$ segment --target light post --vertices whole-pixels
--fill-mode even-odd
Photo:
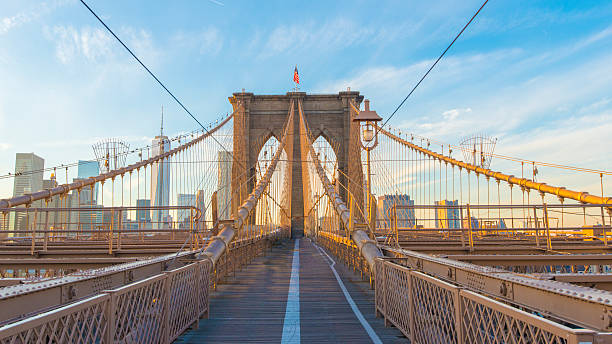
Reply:
[[[372,216],[371,191],[371,176],[370,153],[378,144],[378,136],[376,130],[376,123],[383,119],[374,111],[370,110],[369,103],[369,99],[364,101],[365,105],[365,109],[361,111],[358,111],[358,115],[352,120],[360,123],[362,129],[359,142],[361,146],[366,152],[367,174],[367,204],[371,228],[374,229],[374,217]]]

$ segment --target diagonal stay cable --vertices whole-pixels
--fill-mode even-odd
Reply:
[[[476,12],[470,19],[447,47],[417,83],[411,90],[408,94],[396,108],[393,112],[380,128],[382,129],[394,116],[397,112],[403,105],[406,101],[413,93],[433,69],[444,56],[462,34],[483,8],[487,4],[489,0],[485,0],[484,2]],[[380,129],[376,130],[377,135]]]
[[[206,133],[210,133],[203,125],[187,108],[159,79],[132,51],[110,28],[91,8],[84,0],[79,0],[95,17],[117,40],[132,56],[155,80],[182,108],[189,116],[199,124]],[[222,149],[233,157],[233,153],[226,149],[222,143],[213,136],[215,135],[209,135]]]

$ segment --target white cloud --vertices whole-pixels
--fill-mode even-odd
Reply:
[[[8,143],[4,143],[0,142],[0,151],[4,151],[9,149],[13,146],[12,145]]]
[[[337,92],[348,87],[366,92],[375,99],[398,95],[405,96],[405,92],[426,72],[435,60],[422,60],[406,66],[379,66],[366,68],[340,80],[335,80],[315,87],[316,92]],[[491,52],[460,56],[450,56],[440,63],[424,83],[420,85],[419,92],[425,88],[435,87],[437,81],[443,81],[446,85],[488,68],[493,65],[510,61],[520,55],[522,51],[518,49],[504,49]]]
[[[220,1],[214,0],[209,0],[210,2],[220,6],[225,6],[225,4]]]
[[[272,30],[265,41],[260,57],[268,57],[284,53],[291,53],[314,50],[320,53],[323,50],[327,51],[338,50],[351,46],[372,41],[376,38],[384,37],[382,29],[376,29],[369,27],[365,27],[348,19],[340,18],[336,19],[322,24],[313,22],[289,25],[281,25]]]
[[[86,26],[80,28],[76,28],[71,25],[59,25],[52,28],[44,27],[44,35],[55,44],[55,54],[57,59],[62,63],[67,64],[83,58],[90,62],[100,62],[107,61],[115,57],[116,49],[121,49],[118,42],[105,30],[101,28]],[[143,60],[147,62],[155,61],[159,54],[154,46],[150,33],[145,30],[128,27],[122,27],[119,35],[132,51]],[[120,59],[126,59],[122,55]]]
[[[216,55],[222,50],[224,43],[223,35],[221,33],[216,27],[210,27],[198,32],[178,32],[173,38],[174,43],[180,47],[192,49],[197,49],[201,55]]]
[[[442,113],[443,118],[448,121],[451,121],[455,119],[460,115],[464,113],[468,113],[472,111],[472,109],[470,108],[467,108],[463,109],[454,109],[448,110]]]
[[[50,3],[42,2],[31,8],[27,10],[18,13],[11,16],[7,16],[0,19],[0,35],[8,33],[11,30],[18,27],[33,21],[57,8],[66,4],[72,2],[72,0],[57,0]]]
[[[51,29],[45,29],[45,35],[55,42],[55,55],[64,64],[72,62],[77,57],[82,56],[91,61],[95,61],[101,58],[111,56],[113,51],[112,46],[113,42],[112,37],[103,30],[99,28],[84,27],[79,29],[69,26],[56,26]]]

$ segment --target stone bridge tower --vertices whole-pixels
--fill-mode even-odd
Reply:
[[[359,144],[359,124],[351,121],[354,114],[348,101],[353,101],[358,108],[363,99],[359,92],[347,91],[336,94],[307,94],[303,92],[290,92],[284,95],[256,95],[244,91],[240,93],[235,93],[229,99],[236,112],[234,119],[234,158],[242,162],[232,164],[232,193],[239,196],[233,198],[232,208],[234,214],[241,203],[256,185],[255,168],[260,151],[269,138],[273,136],[280,141],[282,137],[282,131],[288,115],[292,101],[294,105],[294,130],[292,151],[287,153],[288,159],[293,160],[291,176],[292,185],[290,209],[292,236],[304,236],[304,208],[300,146],[299,123],[299,114],[297,104],[301,102],[305,118],[315,140],[321,135],[329,142],[335,153],[340,177],[338,182],[349,187],[357,204],[363,204],[363,173],[361,162]],[[341,196],[346,202],[348,198],[342,187],[340,190]]]

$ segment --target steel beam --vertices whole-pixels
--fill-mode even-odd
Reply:
[[[106,258],[91,258],[32,258],[10,259],[0,259],[0,269],[4,270],[9,269],[74,269],[82,270],[105,267],[125,263],[137,261],[137,258],[118,258],[114,257]]]
[[[586,254],[564,255],[555,254],[543,255],[507,254],[485,255],[474,254],[476,255],[452,255],[440,256],[446,258],[466,262],[480,265],[493,266],[526,266],[524,265],[535,266],[562,265],[612,265],[612,254]]]

